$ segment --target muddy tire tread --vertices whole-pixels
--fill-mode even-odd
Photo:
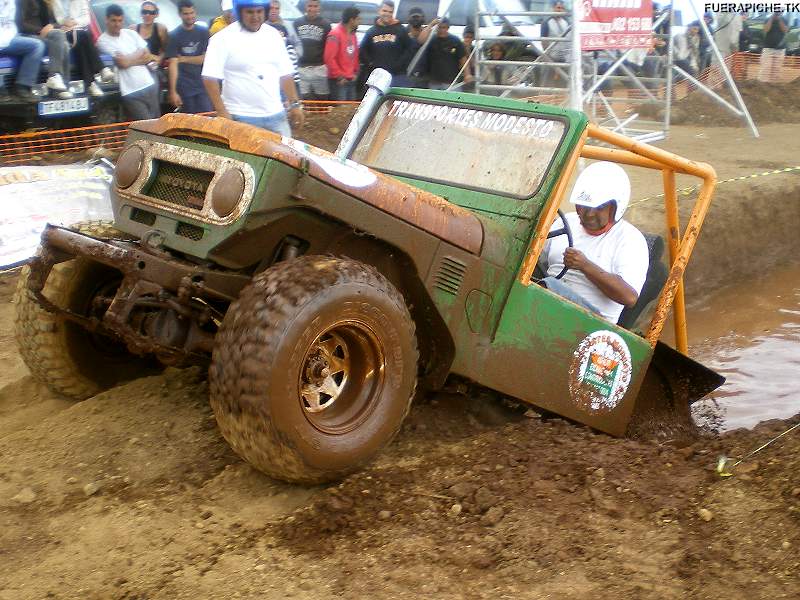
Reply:
[[[257,275],[229,308],[217,337],[209,372],[210,401],[222,433],[236,452],[256,468],[275,478],[296,483],[317,484],[341,478],[357,470],[374,457],[366,457],[359,463],[338,471],[317,469],[307,464],[271,418],[256,391],[268,386],[265,365],[271,365],[277,354],[282,336],[292,322],[296,309],[330,286],[346,282],[364,283],[385,294],[397,308],[404,321],[398,327],[409,328],[413,342],[414,370],[419,356],[414,334],[415,326],[402,295],[385,277],[372,267],[353,260],[326,256],[304,256],[272,267]],[[409,411],[416,387],[416,377],[401,418],[389,437],[389,441],[395,437]]]
[[[78,372],[70,357],[66,339],[61,334],[64,320],[41,307],[27,290],[27,282],[31,271],[27,266],[22,269],[15,292],[13,301],[16,306],[14,322],[17,347],[26,365],[35,379],[54,392],[75,400],[83,400],[103,390],[98,384]],[[54,266],[45,287],[45,295],[57,305],[63,306],[68,298],[72,282],[81,270],[80,260],[70,260]],[[88,221],[71,225],[70,229],[96,237],[131,238],[118,230],[109,221]]]

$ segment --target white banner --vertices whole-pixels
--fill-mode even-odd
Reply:
[[[34,255],[39,243],[41,233],[47,223],[66,225],[89,220],[113,220],[109,191],[113,173],[111,169],[103,165],[81,165],[68,166],[0,167],[0,270],[24,263]]]

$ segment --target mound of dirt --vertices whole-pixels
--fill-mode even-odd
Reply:
[[[800,122],[800,114],[797,110],[797,98],[800,93],[800,79],[786,84],[770,84],[757,81],[747,81],[736,83],[747,108],[756,125],[779,122]],[[672,104],[672,123],[679,124],[719,126],[735,126],[743,124],[742,120],[702,91],[696,89],[689,96]],[[722,97],[736,107],[736,103],[728,89],[716,90]]]
[[[781,423],[765,424],[753,432],[741,432],[681,449],[665,445],[614,440],[562,421],[531,419],[490,429],[474,422],[461,439],[450,438],[438,415],[455,414],[456,405],[441,401],[417,409],[401,439],[379,464],[320,494],[312,506],[298,511],[276,527],[279,541],[317,565],[348,564],[338,590],[358,590],[364,594],[378,586],[390,597],[413,597],[407,590],[415,588],[423,596],[542,598],[558,586],[559,597],[584,598],[599,593],[604,597],[645,597],[656,590],[658,598],[738,597],[745,588],[763,599],[791,592],[797,566],[799,477],[786,478],[799,464],[800,436],[789,440],[764,463],[744,463],[738,476],[724,481],[712,471],[716,455],[723,450],[739,452],[785,426]],[[427,445],[423,461],[412,459]],[[755,523],[749,511],[758,511],[760,526]]]
[[[709,598],[791,598],[796,591],[800,541],[800,436],[786,436],[763,455],[741,465],[731,479],[721,479],[712,471],[718,454],[739,456],[796,421],[766,423],[752,431],[739,431],[681,449],[668,444],[614,439],[562,420],[523,416],[486,400],[444,393],[416,404],[395,443],[365,470],[327,488],[292,486],[263,477],[233,455],[219,435],[207,403],[205,379],[197,369],[166,371],[163,375],[137,380],[10,431],[0,419],[0,583],[0,598],[174,599],[179,598],[540,598],[556,593],[561,598],[612,597]]]

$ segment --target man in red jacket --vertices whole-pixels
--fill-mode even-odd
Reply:
[[[324,62],[327,67],[330,86],[331,99],[339,101],[356,100],[356,92],[355,83],[359,68],[358,44],[355,32],[360,23],[360,10],[355,6],[350,6],[343,11],[341,22],[331,30],[327,38],[324,53]]]

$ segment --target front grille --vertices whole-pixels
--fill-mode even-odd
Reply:
[[[230,149],[229,143],[222,142],[201,137],[197,136],[181,135],[179,136],[175,136],[171,139],[191,142],[205,145],[213,147],[221,148]]]
[[[130,217],[133,221],[150,226],[154,225],[156,219],[156,215],[154,213],[137,208],[133,208]]]
[[[167,203],[199,211],[203,208],[206,192],[215,173],[155,159],[154,163],[155,179],[144,194]]]
[[[200,241],[204,235],[204,229],[198,226],[189,223],[179,222],[176,231],[177,234],[195,241]]]
[[[463,279],[466,269],[466,265],[459,261],[450,257],[444,257],[441,262],[434,278],[434,286],[439,289],[445,292],[453,295],[457,295]]]

